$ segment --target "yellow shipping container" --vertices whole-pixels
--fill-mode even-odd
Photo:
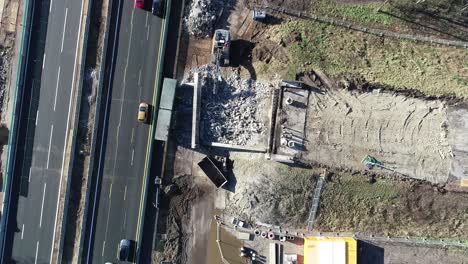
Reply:
[[[357,242],[354,238],[350,237],[306,237],[304,240],[304,264],[357,264]]]

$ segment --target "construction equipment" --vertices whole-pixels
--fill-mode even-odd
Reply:
[[[213,37],[212,56],[212,64],[216,64],[216,73],[217,77],[214,84],[212,93],[215,94],[217,93],[217,84],[222,81],[221,74],[219,68],[221,66],[229,66],[230,62],[230,48],[231,36],[229,30],[220,29],[216,29]]]
[[[366,155],[362,161],[362,162],[368,169],[372,169],[374,166],[379,167],[383,169],[389,170],[393,172],[398,173],[404,176],[407,176],[404,174],[399,172],[394,169],[387,166],[384,166],[382,162],[378,161],[375,157],[368,155]]]
[[[230,48],[231,36],[229,31],[227,30],[221,29],[217,29],[214,34],[213,38],[212,55],[212,63],[216,65],[217,67],[222,66],[228,66],[230,62]]]
[[[265,10],[258,9],[254,9],[253,12],[253,20],[262,22],[266,20],[267,14]]]
[[[202,170],[207,176],[215,185],[218,189],[224,186],[227,182],[226,176],[227,168],[226,169],[222,168],[225,163],[221,161],[222,162],[219,161],[214,157],[207,156],[201,160],[198,164],[199,166]]]
[[[370,169],[371,169],[375,166],[384,168],[382,162],[378,161],[376,158],[369,155],[367,155],[363,158],[362,163],[365,165]]]
[[[374,167],[378,167],[383,169],[391,171],[405,177],[409,177],[407,174],[400,172],[395,169],[383,164],[382,162],[378,160],[374,157],[369,155],[367,155],[363,158],[362,163],[370,170],[374,168]]]

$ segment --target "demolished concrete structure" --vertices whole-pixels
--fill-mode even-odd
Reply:
[[[198,38],[206,38],[210,37],[214,30],[213,29],[219,11],[223,5],[223,1],[217,0],[192,0],[189,5],[188,13],[184,19],[186,28],[189,34],[194,36]]]
[[[272,85],[251,80],[242,80],[239,75],[235,74],[226,79],[218,80],[217,71],[213,65],[206,65],[196,70],[198,74],[198,83],[201,96],[200,117],[201,127],[200,135],[201,139],[205,144],[209,144],[213,142],[244,146],[245,145],[265,145],[266,126],[268,119],[267,115],[262,111],[258,112],[258,108],[263,109],[269,98],[270,92],[273,88]]]

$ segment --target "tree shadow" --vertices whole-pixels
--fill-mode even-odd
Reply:
[[[447,26],[451,27],[449,26],[451,25],[442,25],[440,20],[436,21],[431,17],[423,17],[424,22],[425,21],[429,23],[428,24],[424,24],[420,22],[421,18],[419,18],[409,15],[405,17],[399,16],[395,14],[386,11],[380,10],[379,12],[392,17],[417,26],[418,28],[421,27],[438,33],[444,35],[460,40],[467,40],[468,38],[466,37],[454,34],[447,31]],[[432,23],[434,22],[439,22],[437,23]],[[419,13],[422,14],[424,13]]]

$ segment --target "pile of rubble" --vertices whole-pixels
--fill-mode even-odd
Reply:
[[[202,96],[201,119],[203,130],[202,137],[205,142],[218,142],[236,145],[242,145],[255,144],[259,138],[266,130],[266,126],[260,119],[260,114],[257,108],[261,100],[267,96],[272,89],[271,85],[255,81],[251,79],[243,80],[238,74],[234,73],[226,79],[218,78],[217,72],[214,66],[210,65],[206,65],[198,69],[200,84],[203,92]]]
[[[321,170],[317,168],[311,168],[291,167],[287,165],[272,161],[266,161],[261,154],[256,155],[251,153],[240,153],[232,154],[229,157],[236,161],[233,167],[233,173],[236,177],[236,183],[235,192],[227,192],[225,202],[224,213],[232,215],[236,215],[252,223],[259,222],[280,225],[283,227],[301,227],[305,225],[311,205],[315,184]]]
[[[0,47],[0,112],[4,112],[4,98],[8,83],[9,73],[10,75],[11,59],[11,48],[6,48]]]
[[[189,10],[186,15],[184,19],[186,27],[190,35],[192,35],[198,38],[205,38],[210,37],[214,30],[213,29],[217,16],[221,6],[223,4],[221,0],[192,0],[189,6]]]

